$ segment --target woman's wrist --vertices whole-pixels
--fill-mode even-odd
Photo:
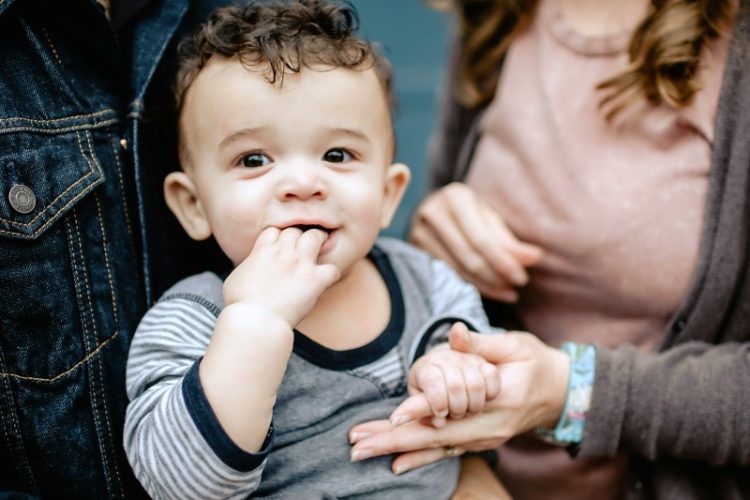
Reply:
[[[535,432],[543,440],[554,444],[567,445],[579,443],[583,440],[588,412],[591,400],[591,394],[595,376],[596,348],[592,345],[567,342],[560,348],[570,358],[570,366],[565,401],[559,418],[554,428],[538,427]]]

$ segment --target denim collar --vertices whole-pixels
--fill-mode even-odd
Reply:
[[[175,35],[188,8],[188,0],[163,0],[149,3],[146,16],[141,19],[134,28],[130,39],[132,44],[131,75],[131,87],[134,91],[135,105],[143,100],[144,96],[158,64],[171,40]]]

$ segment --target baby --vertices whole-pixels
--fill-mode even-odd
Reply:
[[[350,457],[346,433],[357,423],[388,417],[406,397],[408,370],[418,357],[408,389],[426,394],[437,419],[478,411],[499,392],[498,370],[478,356],[454,352],[442,346],[453,323],[460,322],[479,332],[489,330],[477,292],[442,263],[402,242],[377,236],[391,220],[410,178],[407,166],[393,162],[395,144],[390,110],[391,92],[389,63],[355,33],[357,19],[352,7],[319,0],[256,3],[216,10],[207,23],[181,46],[177,86],[181,171],[170,173],[165,182],[166,201],[187,233],[198,241],[212,236],[234,265],[227,277],[208,272],[185,279],[168,290],[142,320],[133,340],[127,367],[128,406],[124,445],[136,475],[150,494],[158,498],[274,497],[307,498],[361,497],[448,498],[457,483],[458,461],[451,458],[403,475],[394,475],[387,458]]]

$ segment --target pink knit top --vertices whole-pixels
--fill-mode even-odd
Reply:
[[[625,68],[627,61],[626,49],[632,30],[603,37],[590,37],[576,32],[565,21],[558,0],[541,0],[534,21],[513,43],[506,58],[496,97],[482,120],[483,132],[466,182],[498,211],[518,238],[539,245],[547,252],[541,263],[530,270],[530,283],[522,292],[518,307],[525,328],[554,346],[565,340],[600,343],[609,346],[628,342],[644,350],[657,349],[663,331],[683,299],[695,268],[707,188],[715,113],[728,40],[721,39],[705,49],[700,76],[703,87],[689,107],[681,110],[640,104],[612,122],[607,122],[597,104],[601,96],[595,85]],[[501,449],[499,470],[502,480],[516,498],[611,498],[622,492],[627,456],[613,461],[571,460],[563,450],[522,436]]]

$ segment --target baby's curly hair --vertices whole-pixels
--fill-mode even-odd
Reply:
[[[214,55],[229,57],[237,56],[242,64],[249,68],[267,68],[267,77],[270,83],[282,85],[285,73],[299,73],[303,67],[309,68],[318,66],[359,70],[374,68],[391,111],[395,103],[392,88],[392,73],[390,64],[371,43],[359,37],[356,33],[360,21],[355,9],[348,1],[310,0],[255,0],[240,6],[231,6],[215,9],[207,22],[182,41],[178,48],[178,70],[175,87],[175,94],[178,114],[181,112],[186,92],[208,60]]]

